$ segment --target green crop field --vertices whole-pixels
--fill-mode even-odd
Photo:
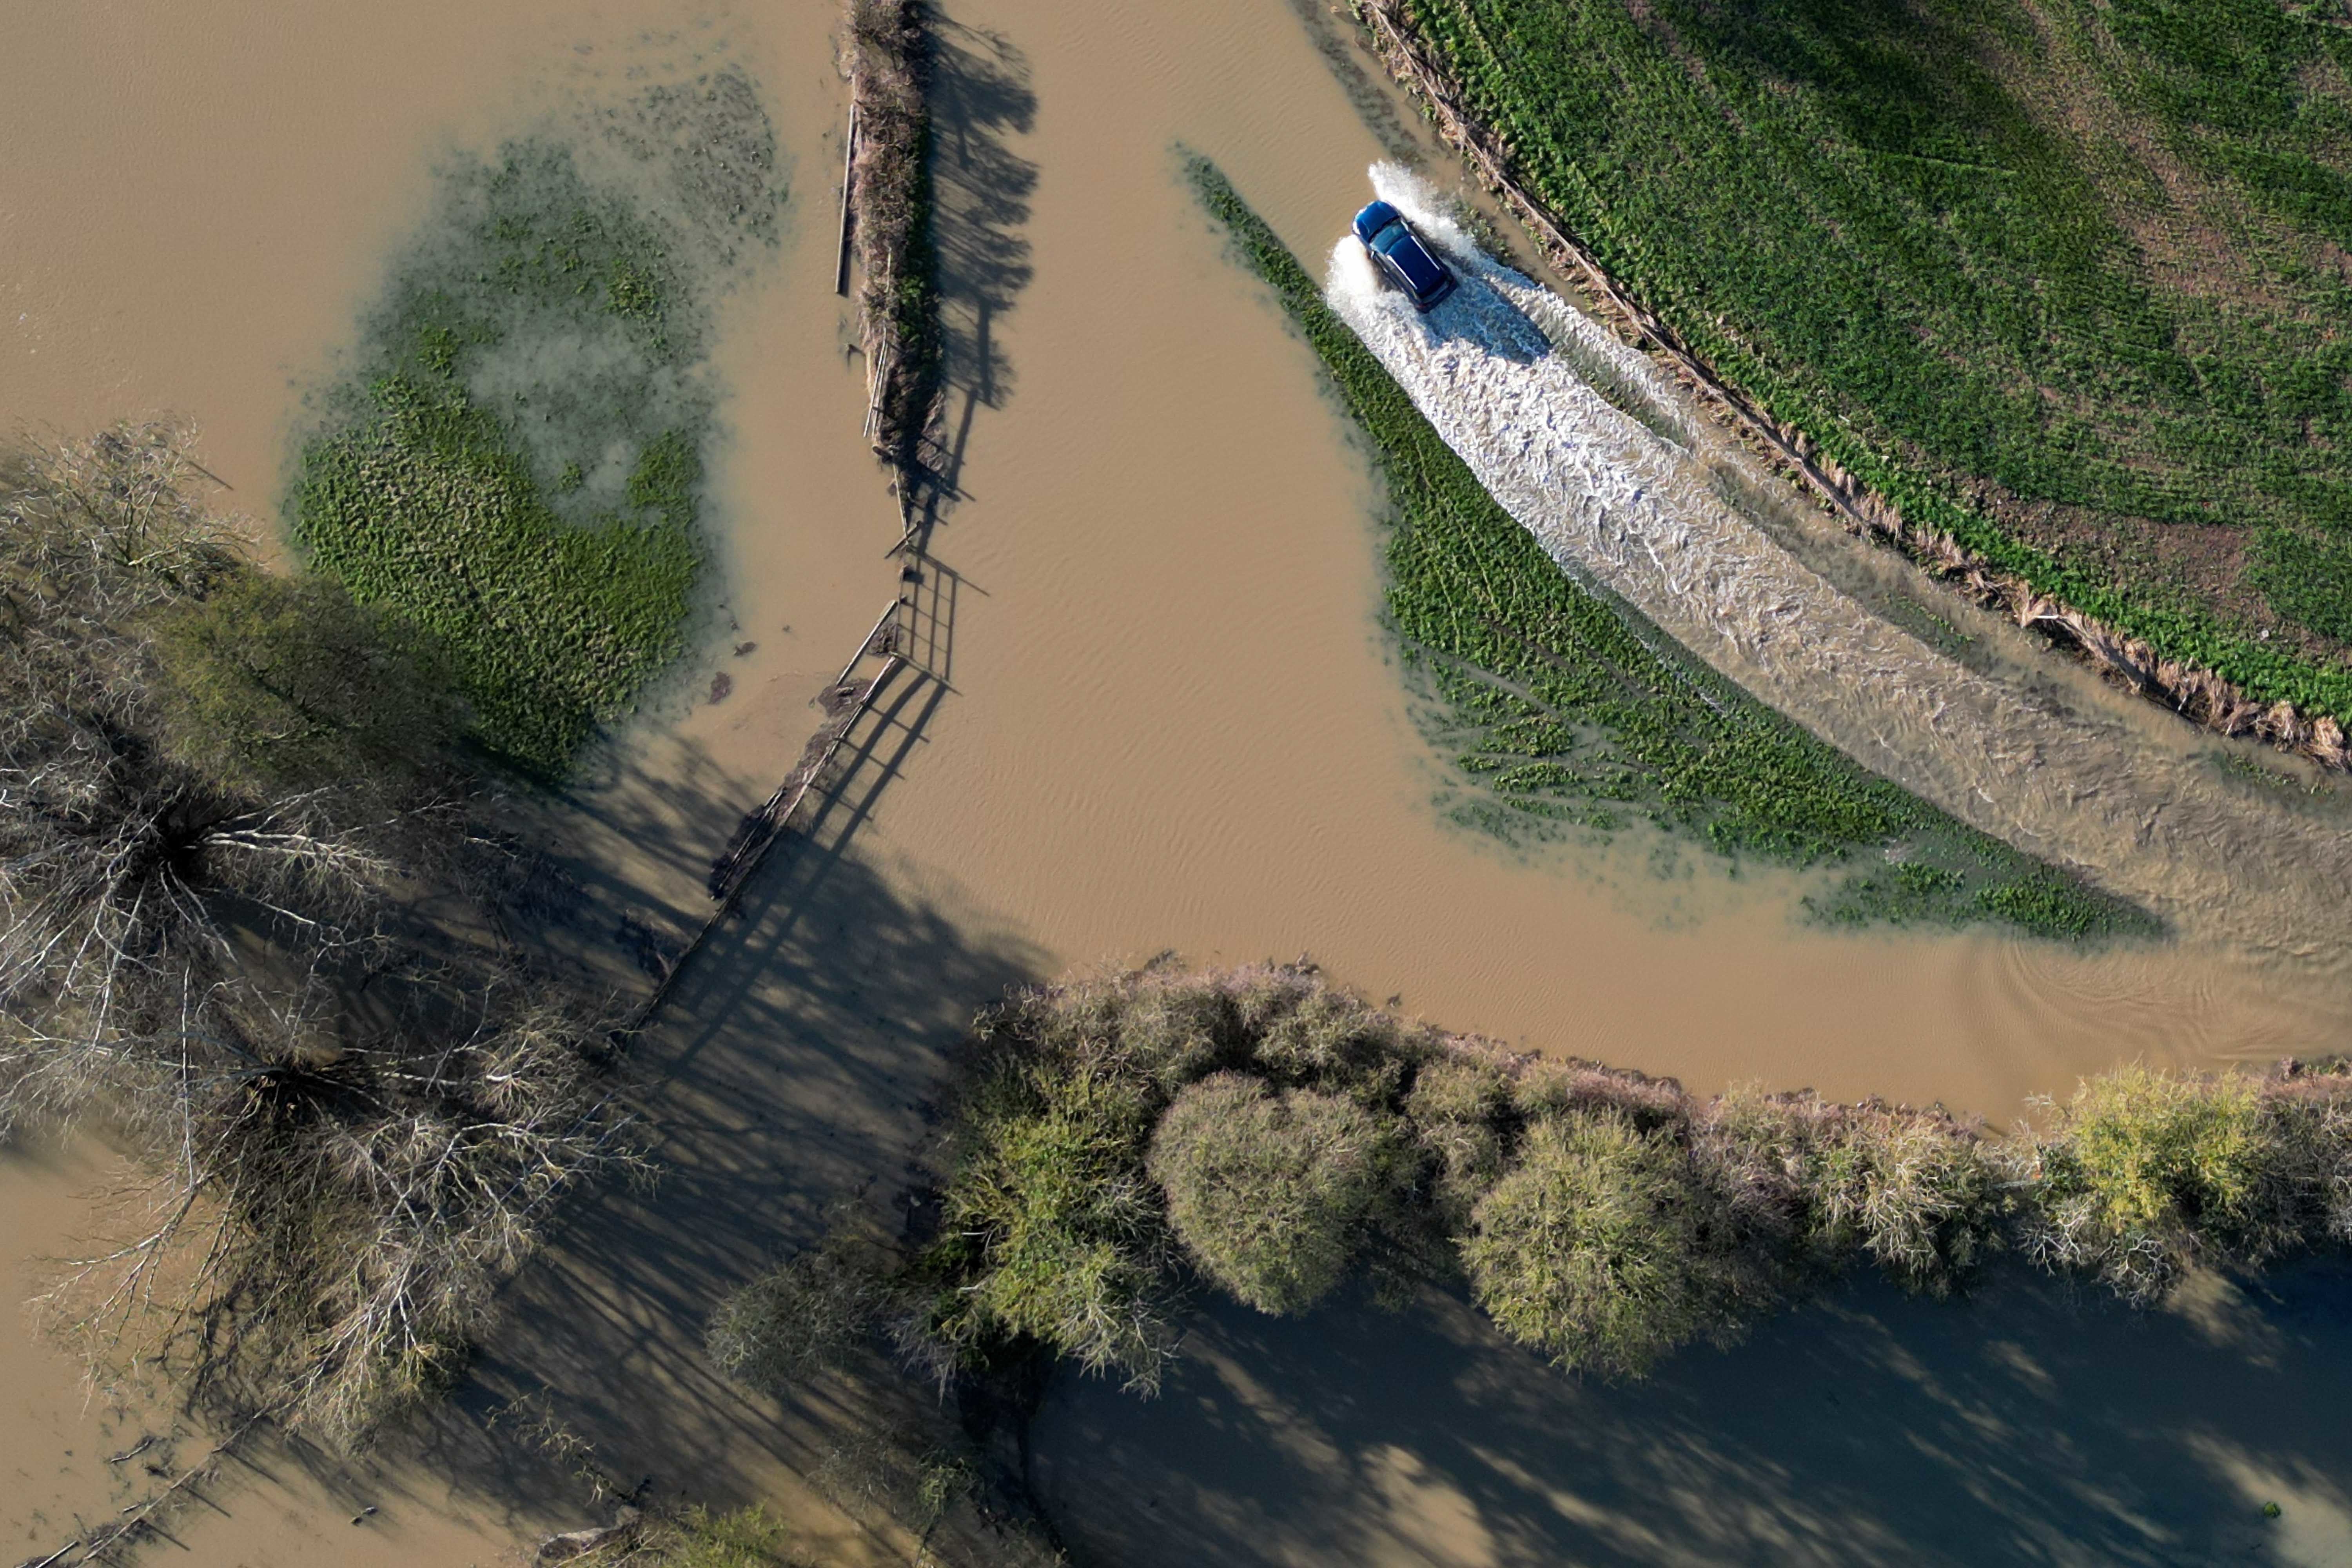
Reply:
[[[1488,811],[1524,820],[1570,822],[1605,831],[1627,821],[1649,820],[1728,854],[1844,868],[1832,890],[1813,902],[1817,914],[1835,921],[2002,920],[2052,936],[2150,931],[2149,917],[1958,823],[1857,764],[1696,663],[1630,609],[1577,586],[1485,490],[1365,346],[1327,306],[1315,281],[1213,165],[1196,158],[1187,169],[1202,200],[1321,359],[1342,402],[1372,444],[1395,521],[1388,545],[1390,616],[1442,710],[1441,735]]]
[[[1906,510],[2050,593],[2247,688],[2352,724],[2352,21],[2336,0],[1410,0],[1412,25],[1464,92],[1466,109],[1509,144],[1517,175],[1635,293],[1738,384]]]

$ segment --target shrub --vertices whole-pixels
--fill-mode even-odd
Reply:
[[[1382,1098],[1399,1089],[1407,1055],[1402,1021],[1341,989],[1324,986],[1308,975],[1293,973],[1283,978],[1263,978],[1245,987],[1239,1006],[1255,1042],[1252,1061],[1257,1071],[1278,1082],[1346,1086],[1369,1100]]]
[[[967,1247],[977,1256],[940,1258],[970,1277],[944,1296],[936,1331],[969,1350],[1002,1335],[1030,1336],[1094,1373],[1118,1372],[1131,1388],[1155,1389],[1173,1337],[1159,1297],[1166,1239],[1159,1195],[1143,1165],[1158,1100],[1112,1057],[1027,1060],[1010,1053],[992,1063],[960,1110],[958,1162],[943,1205],[951,1250]]]
[[[1780,1247],[1793,1268],[1837,1270],[1860,1251],[1906,1289],[1939,1296],[1951,1294],[1999,1246],[2008,1204],[2002,1163],[1994,1152],[1946,1115],[1877,1105],[1839,1106],[1809,1096],[1766,1096],[1751,1089],[1736,1089],[1707,1108],[1698,1145],[1734,1222],[1757,1244]]]
[[[1329,985],[1305,965],[1183,974],[1159,967],[1023,993],[982,1017],[951,1118],[955,1165],[946,1184],[944,1236],[913,1269],[933,1302],[908,1349],[963,1356],[996,1339],[1025,1337],[1148,1391],[1171,1354],[1175,1244],[1223,1290],[1267,1313],[1306,1310],[1359,1265],[1388,1291],[1462,1272],[1497,1326],[1569,1369],[1635,1375],[1692,1337],[1732,1332],[1748,1312],[1867,1260],[1908,1289],[1948,1296],[2013,1240],[2046,1267],[2095,1269],[2132,1300],[2151,1300],[2192,1259],[2249,1267],[2328,1238],[2352,1243],[2352,1070],[2291,1068],[2277,1078],[2202,1081],[2131,1069],[2090,1081],[2038,1143],[1987,1139],[1945,1112],[1740,1089],[1706,1102],[1673,1081],[1586,1062],[1514,1056],[1475,1037],[1443,1036]]]
[[[1813,1199],[1818,1226],[1834,1256],[1850,1237],[1889,1276],[1909,1289],[1937,1296],[1951,1295],[2000,1246],[2006,1199],[2003,1164],[1979,1141],[1939,1117],[1913,1113],[1882,1112],[1845,1122],[1843,1138],[1827,1149]]]
[[[1517,1129],[1510,1079],[1496,1063],[1462,1055],[1447,1055],[1423,1065],[1403,1107],[1417,1144],[1433,1163],[1431,1194],[1442,1223],[1449,1233],[1464,1230],[1476,1204],[1501,1176]]]
[[[753,1386],[776,1387],[798,1382],[823,1367],[838,1363],[874,1327],[890,1302],[891,1291],[884,1275],[853,1241],[835,1236],[773,1268],[722,1300],[707,1330],[706,1345],[715,1363],[730,1376]]]
[[[2334,1186],[2352,1158],[2339,1102],[2322,1097],[2288,1095],[2247,1077],[2189,1079],[2135,1066],[2084,1082],[2035,1150],[2039,1164],[2029,1248],[2051,1266],[2095,1270],[2128,1299],[2144,1301],[2159,1297],[2184,1268],[2201,1262],[2252,1268],[2326,1234]]]
[[[1519,1164],[1479,1203],[1461,1250],[1479,1302],[1507,1334],[1545,1352],[1563,1368],[1638,1377],[1665,1352],[1700,1334],[1729,1326],[1727,1280],[1703,1244],[1688,1155],[1664,1136],[1643,1133],[1618,1115],[1544,1121],[1530,1130]]]
[[[1160,1121],[1149,1157],[1149,1169],[1165,1192],[1171,1226],[1204,1272],[1239,1300],[1266,1313],[1284,1314],[1310,1308],[1339,1282],[1360,1241],[1368,1215],[1386,1184],[1391,1162],[1385,1132],[1373,1117],[1349,1100],[1304,1089],[1277,1093],[1250,1077],[1223,1072],[1194,1085],[1177,1099]]]

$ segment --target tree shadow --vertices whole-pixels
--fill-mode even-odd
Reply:
[[[1004,37],[958,24],[932,11],[932,236],[937,263],[947,407],[920,448],[922,476],[911,506],[924,529],[936,522],[948,503],[961,497],[961,472],[977,410],[1001,407],[1013,392],[1013,374],[992,329],[1034,276],[1030,244],[1024,233],[1038,176],[1036,164],[1013,151],[1011,140],[1032,131],[1037,108],[1026,57]]]
[[[1873,1279],[1771,1321],[1730,1352],[1685,1352],[1643,1384],[1612,1386],[1564,1376],[1500,1338],[1468,1303],[1433,1294],[1402,1315],[1342,1305],[1286,1321],[1225,1305],[1200,1320],[1163,1397],[1148,1404],[1065,1376],[1036,1428],[1041,1488],[1070,1542],[1121,1563],[1357,1562],[1550,1564],[2001,1563],[2172,1564],[2276,1552],[2292,1562],[2342,1561],[2352,1537],[2352,1429],[2340,1417],[2352,1389],[2352,1273],[2336,1265],[2285,1270],[2259,1293],[2213,1286],[2180,1310],[2138,1314],[2016,1270],[1959,1306],[1914,1300]]]
[[[838,777],[747,884],[733,918],[722,921],[677,981],[664,1011],[632,1050],[658,1178],[646,1190],[613,1185],[583,1194],[504,1295],[502,1321],[458,1403],[476,1421],[520,1401],[543,1401],[608,1475],[721,1506],[772,1491],[781,1468],[809,1468],[830,1429],[872,1414],[835,1409],[841,1391],[813,1390],[793,1407],[747,1394],[724,1380],[702,1352],[703,1328],[719,1300],[778,1258],[818,1237],[836,1207],[903,1170],[927,1136],[925,1100],[977,1008],[1041,972],[1045,955],[961,911],[908,896],[854,845],[882,792],[908,763],[948,689],[918,669],[891,688],[851,735]],[[468,1453],[467,1467],[493,1494],[522,1483],[523,1457],[493,1472],[487,1456]],[[732,822],[738,803],[711,801],[699,820]]]
[[[537,1519],[584,1494],[547,1454],[551,1418],[605,1478],[720,1506],[773,1497],[816,1467],[843,1432],[912,1423],[921,1390],[840,1382],[805,1389],[790,1403],[748,1394],[721,1376],[702,1352],[704,1325],[721,1297],[823,1233],[843,1205],[893,1195],[928,1137],[927,1100],[978,1008],[1043,973],[1047,955],[972,911],[908,895],[856,843],[886,791],[909,766],[947,695],[961,577],[927,558],[905,567],[895,647],[905,661],[846,733],[830,768],[719,922],[678,971],[661,1011],[632,1047],[628,1066],[657,1175],[650,1188],[611,1184],[578,1195],[540,1252],[503,1292],[500,1321],[457,1399],[419,1438],[435,1468],[461,1477],[472,1497]],[[711,910],[698,874],[748,805],[743,787],[697,748],[683,748],[577,799],[563,945],[582,962],[624,971],[610,926],[634,921],[675,957]]]

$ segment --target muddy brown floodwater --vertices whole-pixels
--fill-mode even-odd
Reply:
[[[1988,933],[1845,936],[1808,928],[1791,915],[1791,877],[1751,869],[1735,882],[1707,864],[1664,884],[1647,870],[1646,850],[1509,853],[1449,826],[1432,805],[1446,770],[1415,732],[1379,616],[1378,548],[1364,462],[1276,310],[1224,255],[1172,169],[1179,141],[1212,155],[1303,256],[1320,258],[1382,151],[1294,16],[1271,0],[1158,8],[1062,6],[1040,0],[971,0],[950,8],[963,42],[1035,103],[1034,126],[946,127],[940,175],[984,203],[1002,181],[1019,278],[988,281],[985,374],[967,367],[950,423],[970,429],[965,490],[935,546],[955,585],[952,686],[861,841],[911,887],[990,910],[1066,963],[1179,950],[1197,961],[1311,953],[1339,974],[1450,1025],[1717,1085],[1738,1079],[1955,1103],[2006,1120],[2026,1096],[2127,1057],[2188,1064],[2260,1059],[2334,1041],[2340,990],[2284,965],[2170,946],[2086,955]],[[742,568],[732,606],[751,635],[830,657],[870,618],[873,539],[893,537],[870,479],[836,492],[807,483],[847,417],[763,423],[750,395],[736,403],[745,449],[730,469]],[[699,711],[683,728],[747,781],[774,771],[829,660],[801,655],[764,698]],[[760,377],[782,379],[779,321],[733,336]],[[825,259],[806,246],[789,263],[787,316],[800,310]]]
[[[901,703],[817,844],[791,855],[656,1048],[709,1120],[680,1135],[686,1226],[614,1200],[518,1289],[535,1311],[489,1358],[601,1408],[602,1430],[730,1497],[787,1484],[747,1450],[811,1444],[804,1411],[742,1415],[691,1348],[708,1301],[860,1180],[892,1176],[922,1128],[913,1106],[958,1022],[1011,980],[1173,948],[1200,962],[1312,954],[1337,975],[1447,1025],[1718,1086],[1738,1079],[1951,1103],[1999,1118],[2122,1058],[2203,1066],[2341,1047],[2341,995],[2291,965],[2168,945],[2089,954],[1982,933],[1840,935],[1801,923],[1798,877],[1674,857],[1661,876],[1647,842],[1510,850],[1446,821],[1447,765],[1418,731],[1380,614],[1380,537],[1367,463],[1299,344],[1176,179],[1179,142],[1212,155],[1302,256],[1319,258],[1402,132],[1376,133],[1283,0],[1209,0],[1157,7],[956,0],[944,17],[940,161],[961,489],[922,588],[936,680]],[[808,704],[896,586],[894,509],[858,437],[864,384],[831,277],[842,92],[832,58],[833,0],[701,7],[654,0],[189,8],[21,4],[0,60],[0,421],[68,433],[119,416],[190,416],[229,507],[273,518],[304,390],[330,377],[391,247],[425,208],[433,163],[659,70],[737,60],[768,89],[793,197],[776,265],[724,308],[719,623],[666,708],[595,771],[562,818],[582,863],[671,931],[695,918],[700,872],[740,810],[765,795],[814,721]],[[49,1352],[11,1337],[0,1465],[5,1539],[37,1543],[59,1519],[113,1507],[110,1476],[54,1459],[88,1444]],[[343,1503],[296,1475],[199,1541],[264,1562],[303,1560]],[[55,1250],[96,1156],[0,1163],[11,1261]],[[456,1563],[543,1520],[469,1500],[461,1530],[405,1560]],[[622,1268],[614,1252],[723,1229],[719,1215],[750,1228],[681,1268]],[[551,1360],[525,1341],[593,1300],[604,1324]]]

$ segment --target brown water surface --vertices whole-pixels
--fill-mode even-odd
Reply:
[[[695,1349],[709,1303],[861,1181],[893,1178],[923,1129],[915,1107],[961,1018],[1011,980],[1173,948],[1203,962],[1313,953],[1337,974],[1451,1026],[1718,1085],[1739,1079],[1952,1103],[1997,1116],[2121,1058],[2207,1065],[2338,1047],[2340,999],[2287,968],[2165,946],[2088,955],[1987,933],[1849,936],[1805,927],[1790,910],[1801,879],[1753,868],[1737,877],[1643,840],[1514,851],[1449,824],[1435,803],[1453,782],[1415,726],[1380,615],[1379,535],[1368,468],[1313,363],[1177,180],[1179,142],[1213,156],[1304,257],[1321,256],[1385,153],[1290,7],[1261,0],[1143,8],[1030,0],[956,0],[944,30],[940,165],[961,487],[922,589],[933,680],[908,688],[813,843],[786,854],[650,1050],[681,1096],[670,1196],[609,1198],[518,1289],[530,1310],[491,1352],[492,1371],[561,1389],[623,1461],[706,1478],[719,1499],[785,1485],[764,1453],[816,1454],[821,1423],[804,1408],[745,1411]],[[425,209],[434,159],[625,87],[634,66],[728,55],[767,86],[795,197],[777,265],[728,303],[721,327],[720,626],[659,717],[593,770],[563,819],[583,873],[673,933],[698,919],[701,866],[796,755],[815,718],[808,705],[896,587],[896,511],[858,438],[865,384],[831,281],[841,100],[826,0],[751,10],[434,0],[403,7],[21,6],[0,75],[0,419],[62,431],[156,411],[193,416],[233,506],[271,516],[304,388],[329,377],[392,247]],[[72,1187],[10,1165],[8,1256],[36,1252]],[[38,1467],[67,1427],[20,1419],[9,1465]],[[104,1488],[39,1503],[47,1510],[106,1505]],[[28,1373],[28,1411],[66,1397]]]
[[[1019,288],[950,246],[951,289],[991,290],[985,373],[966,364],[950,424],[970,430],[965,490],[935,546],[956,584],[951,694],[864,840],[919,889],[957,889],[1069,963],[1177,950],[1202,961],[1312,953],[1337,973],[1450,1025],[1717,1084],[1741,1079],[1948,1101],[2006,1118],[2024,1097],[2124,1058],[2191,1063],[2264,1058],[2332,1040],[2337,995],[2291,970],[2171,946],[2088,955],[1991,934],[1833,935],[1792,918],[1790,877],[1752,868],[1735,882],[1706,863],[1661,881],[1643,841],[1608,852],[1507,851],[1447,824],[1431,804],[1448,776],[1414,729],[1378,616],[1380,567],[1366,469],[1303,347],[1203,221],[1173,169],[1179,142],[1213,155],[1302,255],[1317,258],[1364,193],[1364,166],[1382,150],[1294,17],[1255,0],[1153,10],[979,0],[952,8],[954,47],[1035,100],[1034,124],[949,125],[940,177],[977,204],[1008,168],[1035,186],[1000,229],[1021,247]],[[830,425],[735,404],[744,446],[730,470],[743,568],[733,606],[752,637],[790,623],[799,657],[769,708],[705,710],[682,726],[748,783],[775,771],[804,721],[790,706],[870,618],[859,552],[895,535],[871,479],[831,489],[856,404],[854,369],[841,368]],[[760,377],[780,378],[778,321],[732,339]],[[788,264],[799,310],[830,259],[807,247]]]
[[[0,1289],[5,1289],[8,1321],[0,1330],[0,1560],[37,1562],[150,1495],[161,1482],[204,1459],[212,1443],[199,1426],[142,1391],[100,1390],[86,1381],[79,1358],[40,1332],[23,1304],[56,1283],[58,1259],[87,1256],[102,1237],[119,1234],[118,1205],[132,1173],[87,1142],[74,1150],[0,1148]],[[161,1521],[174,1561],[203,1568],[302,1568],[329,1562],[358,1568],[492,1563],[508,1559],[518,1527],[537,1521],[456,1494],[448,1478],[412,1464],[330,1463],[256,1445]],[[234,1528],[214,1525],[226,1512]]]

